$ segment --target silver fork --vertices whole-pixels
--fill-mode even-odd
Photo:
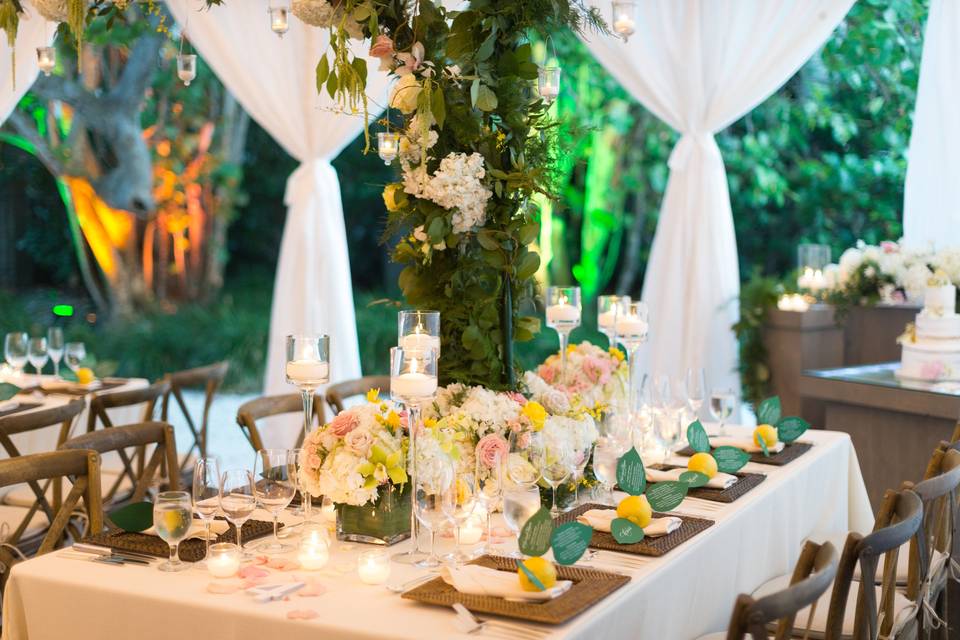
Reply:
[[[473,615],[462,603],[455,603],[451,606],[457,613],[458,625],[465,633],[485,632],[485,634],[509,640],[540,640],[547,637],[551,634],[551,630],[498,619],[488,619],[482,620]]]

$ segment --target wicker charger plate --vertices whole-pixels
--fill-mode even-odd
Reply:
[[[738,481],[726,489],[719,489],[704,487],[689,489],[687,495],[691,497],[724,503],[731,503],[757,486],[765,480],[766,476],[762,474],[737,472]],[[673,465],[657,464],[650,467],[665,470],[677,468],[685,468]],[[652,485],[657,483],[647,483]]]
[[[42,392],[46,394],[85,396],[89,394],[108,390],[123,386],[129,382],[125,379],[113,378],[102,380],[100,385],[95,388],[86,388],[82,386],[72,386],[66,385],[61,387],[47,388],[41,388]]]
[[[646,538],[640,542],[633,544],[622,544],[617,542],[610,533],[594,531],[590,544],[592,548],[615,551],[630,554],[660,557],[713,525],[715,521],[678,514],[664,514],[655,512],[653,517],[676,517],[682,520],[681,526],[670,534],[654,538]],[[584,504],[560,516],[554,521],[558,525],[573,521],[581,514],[591,509],[616,509],[612,506],[597,504]]]
[[[17,405],[15,406],[0,410],[0,417],[3,417],[17,413],[37,408],[43,405],[39,403],[17,401]]]
[[[755,463],[779,466],[786,465],[811,449],[813,445],[811,443],[795,442],[794,443],[786,444],[781,452],[764,457],[763,452],[750,454],[750,461]],[[693,455],[694,451],[688,447],[676,452],[676,455],[688,457]]]
[[[439,577],[402,594],[402,598],[430,604],[449,607],[458,602],[473,612],[499,615],[525,621],[552,624],[561,624],[586,610],[630,581],[629,577],[590,568],[556,565],[558,579],[574,581],[572,587],[563,594],[549,601],[534,603],[508,601],[500,597],[468,595],[459,592]],[[475,560],[470,563],[516,574],[516,559],[490,555]]]
[[[83,542],[112,548],[121,551],[128,551],[165,558],[169,557],[169,545],[157,536],[140,533],[125,532],[119,529],[114,529],[85,538]],[[241,540],[243,544],[273,533],[273,523],[257,520],[249,520],[243,524]],[[189,539],[179,543],[178,554],[180,559],[187,562],[198,562],[204,558],[205,544],[203,540]],[[235,526],[231,523],[227,532],[218,536],[216,541],[211,540],[211,544],[218,542],[235,542]]]

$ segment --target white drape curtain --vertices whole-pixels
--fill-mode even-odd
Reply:
[[[932,0],[926,25],[917,99],[909,148],[905,188],[903,229],[905,245],[922,249],[932,245],[937,248],[960,245],[960,162],[956,150],[960,143],[960,121],[955,110],[960,99],[960,3],[955,0]]]
[[[170,9],[198,52],[247,111],[301,165],[288,179],[284,200],[288,208],[276,276],[269,339],[265,392],[270,394],[295,392],[284,380],[285,335],[300,332],[323,332],[331,338],[331,382],[359,377],[361,373],[344,218],[337,174],[330,162],[363,129],[363,116],[347,116],[330,110],[334,105],[327,96],[317,96],[314,70],[329,41],[326,30],[308,27],[291,15],[289,30],[282,39],[270,30],[266,2],[243,1],[243,7],[230,4],[204,9],[200,0],[166,0]],[[386,102],[387,78],[371,62],[368,80],[368,95],[379,105]]]
[[[625,43],[615,38],[589,34],[584,38],[590,50],[618,81],[648,109],[682,135],[669,158],[670,173],[644,282],[643,299],[650,308],[650,339],[639,365],[645,372],[681,376],[687,367],[706,367],[709,386],[739,389],[736,373],[736,342],[730,327],[738,317],[739,273],[736,242],[725,168],[713,135],[744,115],[778,89],[821,46],[852,5],[854,0],[645,0],[638,4],[637,32]],[[611,4],[605,0],[590,1],[607,14]]]
[[[16,72],[14,77],[13,57],[5,35],[0,34],[0,122],[4,121],[10,116],[17,104],[35,82],[39,72],[36,49],[41,46],[47,46],[53,41],[57,27],[57,23],[47,23],[28,0],[24,4],[25,13],[21,18],[15,43],[15,56]]]

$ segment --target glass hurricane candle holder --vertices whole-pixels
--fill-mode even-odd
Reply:
[[[626,308],[631,302],[630,296],[607,295],[598,296],[597,302],[598,306],[598,315],[597,319],[599,331],[606,335],[608,339],[610,347],[615,347],[617,343],[617,337],[615,325],[618,317],[626,312]]]
[[[45,76],[50,76],[56,64],[56,52],[54,47],[48,46],[43,46],[36,49],[39,69],[43,72]]]
[[[613,31],[627,42],[630,36],[634,34],[636,30],[636,11],[637,5],[636,1],[628,0],[612,2],[613,14],[612,23]]]
[[[561,68],[553,66],[540,67],[538,74],[538,94],[549,104],[553,103],[558,96],[560,91]]]
[[[239,548],[236,544],[223,542],[210,545],[208,553],[206,563],[208,571],[213,578],[230,578],[237,574],[239,570],[241,562],[241,552]]]
[[[302,569],[308,571],[316,571],[324,568],[329,560],[329,535],[326,529],[312,524],[303,531],[300,539],[298,553],[298,560]]]
[[[400,135],[395,132],[378,132],[378,155],[383,160],[386,165],[390,165],[397,156],[399,151]]]
[[[797,283],[799,288],[815,294],[826,287],[827,283],[825,270],[831,259],[831,250],[829,245],[815,244],[799,244],[798,249],[798,279]]]
[[[179,79],[183,82],[185,86],[190,86],[191,82],[196,77],[197,63],[197,54],[181,54],[177,55],[177,74]]]
[[[561,367],[561,380],[566,380],[566,375],[567,348],[570,332],[581,324],[580,287],[552,287],[547,288],[546,297],[546,324],[558,333],[560,345]]]
[[[289,27],[288,7],[284,6],[271,6],[268,10],[270,21],[270,26],[272,31],[282,38],[284,34],[288,31]]]
[[[398,313],[398,346],[408,351],[414,351],[428,349],[434,349],[439,357],[441,347],[440,330],[440,313],[436,311],[403,310]]]
[[[383,551],[377,550],[371,550],[363,552],[359,555],[357,568],[359,577],[363,583],[370,585],[377,585],[385,583],[389,579],[391,571],[390,558],[388,554]]]

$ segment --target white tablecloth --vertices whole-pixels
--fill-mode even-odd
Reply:
[[[351,550],[334,552],[329,566],[343,569],[313,575],[328,588],[325,595],[257,605],[245,594],[215,595],[205,591],[210,579],[197,568],[178,574],[159,573],[155,567],[107,566],[59,557],[62,551],[16,565],[6,587],[3,606],[3,639],[38,639],[134,637],[144,640],[182,637],[261,640],[265,637],[311,640],[324,637],[381,640],[388,638],[471,638],[455,631],[453,611],[403,600],[383,587],[362,585],[352,568],[363,545],[353,545]],[[639,569],[620,569],[633,577],[630,583],[573,621],[554,629],[556,638],[624,638],[657,640],[694,638],[705,632],[725,629],[737,593],[752,591],[764,581],[791,569],[803,540],[819,531],[869,530],[873,519],[854,449],[847,434],[812,430],[802,438],[816,446],[785,468],[750,464],[746,470],[767,473],[767,480],[744,497],[706,515],[717,522],[711,528],[658,559],[651,559]],[[394,563],[390,583],[402,583],[422,571]],[[308,621],[286,619],[288,611],[314,608],[320,616]],[[677,511],[706,516],[698,502],[686,500]],[[311,573],[289,572],[272,576],[271,582],[287,581]]]

